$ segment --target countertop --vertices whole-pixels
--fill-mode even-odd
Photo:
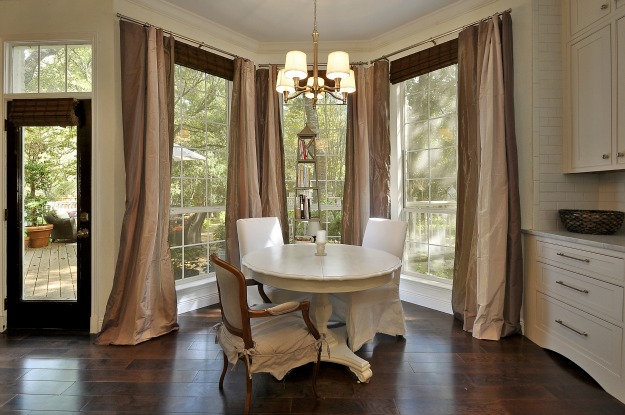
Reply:
[[[537,236],[548,237],[553,239],[571,242],[621,252],[625,252],[625,234],[603,235],[595,235],[567,232],[569,231],[560,231],[556,230],[552,231],[548,231],[531,229],[522,229],[523,233]]]

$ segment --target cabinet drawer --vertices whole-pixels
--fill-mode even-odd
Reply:
[[[583,309],[601,318],[609,318],[622,323],[623,317],[623,287],[608,283],[566,270],[549,265],[539,263],[539,271],[537,275],[537,286],[539,290],[551,295],[563,298],[572,305]]]
[[[561,338],[567,345],[581,353],[589,359],[599,364],[605,369],[618,375],[621,367],[622,339],[622,329],[603,320],[594,317],[577,309],[543,294],[539,292],[537,296],[537,325],[554,336]]]
[[[623,256],[612,256],[597,251],[582,249],[569,245],[544,242],[539,240],[537,243],[537,254],[540,261],[589,276],[622,285],[625,278],[625,261]]]
[[[584,29],[605,16],[609,15],[611,11],[611,0],[572,0],[570,4],[570,23],[571,35],[572,35]]]

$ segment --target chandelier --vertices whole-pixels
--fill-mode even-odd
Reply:
[[[308,78],[308,69],[305,52],[299,51],[291,51],[286,54],[285,67],[278,71],[276,91],[283,94],[285,102],[302,94],[312,100],[312,107],[316,109],[316,101],[323,98],[325,93],[329,94],[343,103],[347,101],[347,94],[355,92],[355,83],[354,72],[350,69],[348,53],[341,51],[331,52],[328,56],[326,67],[326,77],[334,82],[334,86],[325,85],[325,79],[319,76],[318,61],[318,42],[319,34],[317,30],[317,20],[316,15],[317,7],[316,0],[314,0],[314,29],[312,34],[313,40],[313,72],[312,77]]]

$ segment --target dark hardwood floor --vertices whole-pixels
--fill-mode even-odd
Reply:
[[[514,336],[498,342],[481,341],[462,331],[461,324],[448,315],[410,304],[404,304],[409,332],[403,340],[378,334],[374,343],[365,346],[358,354],[370,360],[374,374],[369,384],[360,384],[345,367],[322,363],[318,381],[321,400],[314,400],[310,383],[311,365],[294,370],[282,382],[264,374],[255,374],[252,407],[256,414],[485,414],[603,414],[625,414],[625,405],[606,393],[584,372],[571,362],[555,353],[543,350],[522,336]],[[242,414],[245,386],[245,371],[242,365],[228,372],[223,394],[218,391],[218,381],[222,366],[221,352],[209,328],[220,319],[218,308],[214,306],[179,316],[180,331],[136,346],[95,346],[90,335],[18,333],[0,335],[0,414],[66,414],[76,412],[87,414]]]

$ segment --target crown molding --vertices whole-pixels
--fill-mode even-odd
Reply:
[[[218,41],[225,44],[212,45],[226,50],[235,49],[240,51],[238,52],[231,51],[232,53],[245,55],[243,51],[248,51],[255,54],[261,44],[256,40],[241,34],[225,26],[210,20],[191,13],[181,8],[170,3],[166,0],[123,0],[160,15],[170,20],[174,20],[191,29],[179,34],[210,44],[214,41]],[[163,27],[163,29],[175,32],[180,32],[170,27]],[[203,35],[198,37],[197,32]],[[129,16],[140,20],[140,18]]]
[[[462,21],[465,16],[492,5],[505,3],[505,0],[459,0],[453,4],[408,23],[370,40],[348,41],[324,41],[321,33],[319,45],[319,53],[323,54],[336,50],[345,50],[352,54],[356,54],[364,60],[376,58],[373,54],[378,55],[427,39],[428,34],[435,36],[447,30],[452,30],[456,28],[452,23],[460,21],[459,25],[470,23]],[[286,42],[262,42],[243,35],[223,25],[191,13],[171,3],[167,0],[121,0],[135,5],[186,26],[187,30],[181,34],[250,59],[254,56],[270,56],[285,53],[290,50],[301,50],[307,53],[312,53],[312,38],[308,41]],[[165,27],[163,29],[177,31],[172,28]],[[440,27],[448,28],[441,31]]]
[[[483,8],[496,3],[501,3],[501,0],[462,0],[401,26],[371,40],[371,49],[377,51],[387,48],[393,45],[401,44],[405,45],[407,40],[421,35],[429,29],[434,29],[460,19],[464,16]],[[435,33],[431,36],[435,36],[440,33]],[[448,29],[452,31],[455,27]]]

